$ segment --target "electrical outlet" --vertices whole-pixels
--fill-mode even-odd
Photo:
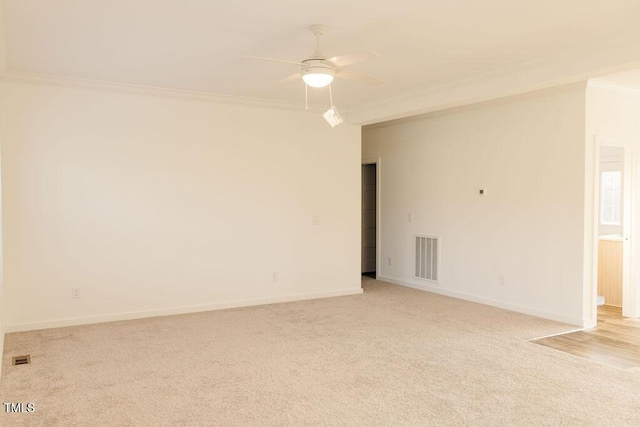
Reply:
[[[312,219],[312,225],[317,226],[319,226],[321,222],[320,216],[313,216]]]
[[[504,275],[500,275],[499,278],[499,286],[504,287],[506,287],[506,279]]]
[[[392,258],[390,257],[388,257],[387,262],[390,267],[392,264]]]
[[[279,273],[277,272],[273,272],[272,275],[272,281],[276,282],[277,281],[279,280]]]
[[[71,298],[74,299],[80,299],[81,297],[81,289],[79,288],[71,288]]]
[[[412,213],[408,213],[408,222],[411,223],[413,219],[413,217]]]

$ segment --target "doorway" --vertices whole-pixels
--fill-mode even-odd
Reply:
[[[632,148],[623,141],[601,138],[597,143],[597,150],[595,198],[596,237],[595,241],[596,263],[596,295],[594,295],[597,311],[595,318],[600,322],[603,313],[616,312],[626,317],[636,317],[635,290],[631,274],[631,238],[633,201],[632,166]]]
[[[598,306],[622,308],[623,270],[623,247],[624,243],[623,222],[623,207],[625,203],[623,188],[625,187],[623,178],[624,166],[624,147],[600,146],[599,177],[600,187],[599,192],[598,251]]]
[[[377,202],[377,188],[378,172],[376,163],[362,164],[362,200],[361,198],[362,214],[361,220],[362,228],[361,237],[362,241],[361,264],[361,274],[365,276],[376,278],[377,272]]]

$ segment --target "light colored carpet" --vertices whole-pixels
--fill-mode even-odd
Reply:
[[[1,425],[150,425],[588,425],[640,425],[640,374],[602,365],[526,341],[534,337],[565,331],[574,327],[485,306],[365,279],[362,295],[130,321],[11,334],[6,337],[0,395],[3,402],[34,402],[35,413],[0,414]],[[11,355],[31,353],[32,365],[10,367]]]

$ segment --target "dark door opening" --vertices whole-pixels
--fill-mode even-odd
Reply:
[[[376,276],[376,268],[377,252],[376,243],[377,191],[376,185],[377,179],[377,164],[362,165],[362,244],[361,269],[362,275],[375,278]]]

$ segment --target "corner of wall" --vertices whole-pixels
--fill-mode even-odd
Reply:
[[[593,240],[594,238],[594,193],[595,163],[597,156],[595,152],[595,144],[594,135],[591,134],[591,127],[590,122],[592,114],[589,103],[590,95],[592,88],[590,79],[584,89],[584,139],[585,143],[584,158],[584,209],[583,224],[584,230],[583,273],[583,311],[582,316],[584,328],[594,327],[597,323],[595,301],[593,285],[595,270],[595,265],[597,254],[594,250]]]
[[[4,86],[0,80],[0,380],[2,376],[2,368],[4,357],[4,335],[3,302],[2,296],[4,287],[3,285],[4,273],[3,267],[4,265],[3,224],[4,226],[2,211],[3,206],[2,199],[3,192],[2,191],[2,145],[3,141],[2,136],[2,123],[3,107],[2,103]],[[2,10],[1,12],[2,5],[0,1],[0,33],[2,30]],[[0,38],[0,51],[4,48],[3,40]],[[0,72],[3,71],[1,59],[0,57]]]

